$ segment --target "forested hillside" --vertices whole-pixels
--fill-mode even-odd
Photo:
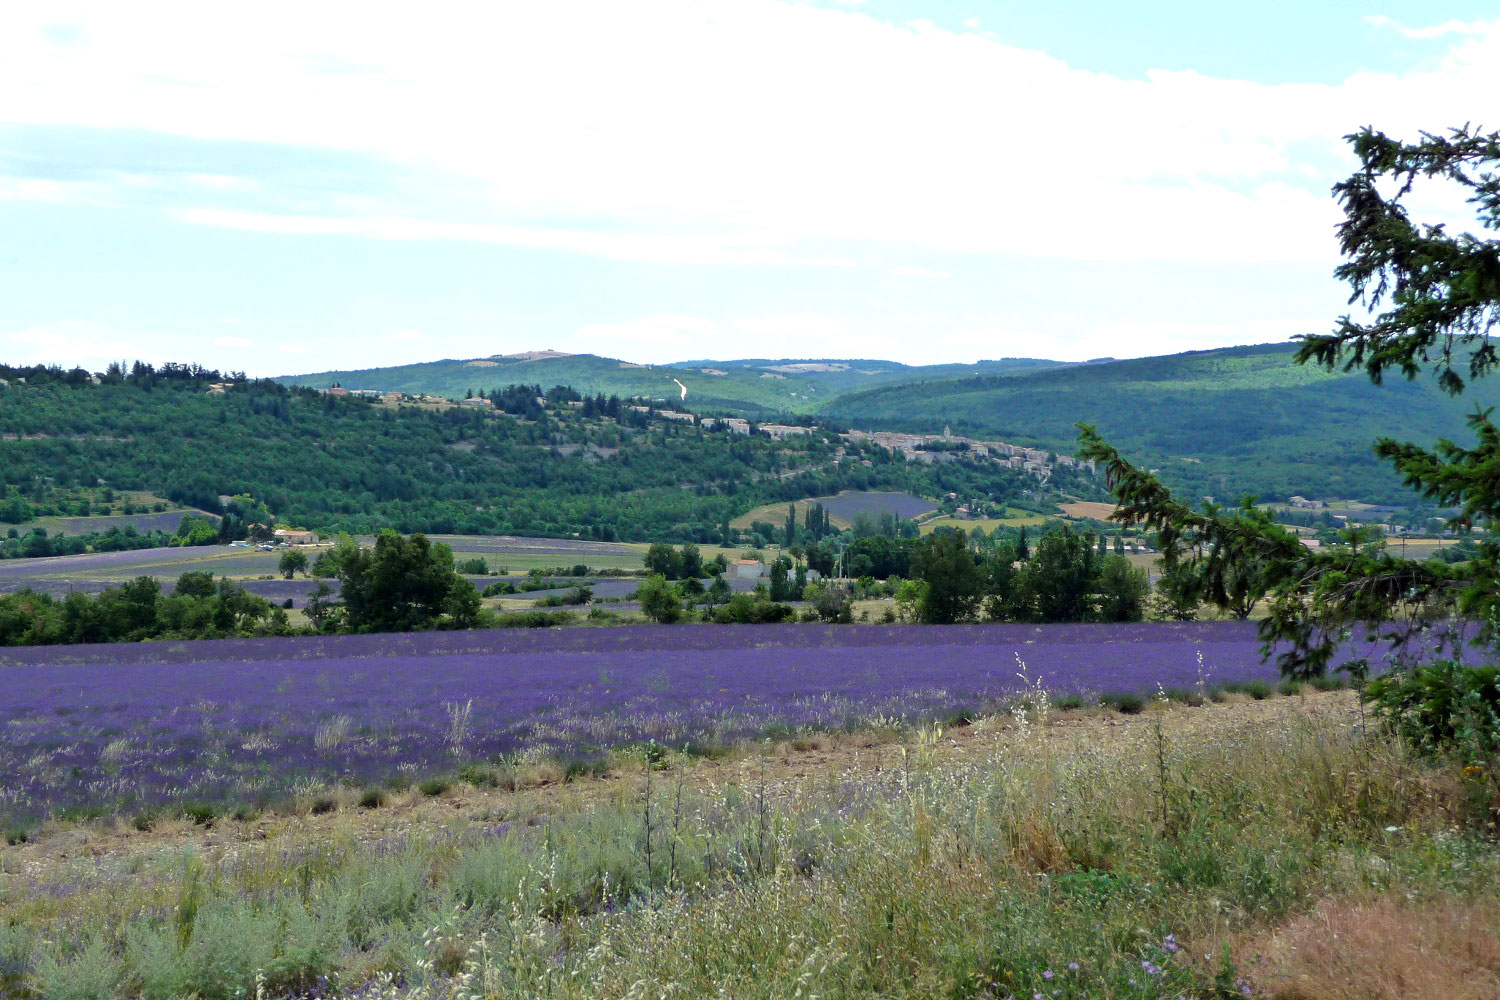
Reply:
[[[1477,405],[1488,407],[1500,401],[1500,387],[1478,382],[1461,398],[1448,397],[1428,381],[1408,382],[1396,376],[1377,386],[1361,373],[1347,375],[1292,363],[1292,345],[1272,344],[1103,363],[1001,378],[978,377],[912,386],[893,386],[841,397],[825,407],[828,412],[859,427],[934,432],[950,426],[955,434],[998,439],[1072,452],[1078,420],[1088,422],[1132,460],[1158,468],[1168,484],[1190,496],[1255,494],[1270,500],[1294,495],[1399,503],[1412,498],[1392,472],[1371,453],[1374,438],[1383,434],[1428,445],[1440,437],[1470,440],[1463,418]]]
[[[1033,479],[990,463],[909,464],[880,449],[852,446],[837,464],[838,437],[824,433],[778,442],[648,417],[611,400],[593,399],[575,409],[576,394],[555,389],[545,407],[534,405],[533,392],[495,394],[499,406],[523,395],[527,404],[516,416],[490,404],[439,408],[389,405],[359,397],[337,397],[267,381],[239,381],[216,393],[219,374],[178,367],[109,373],[95,385],[86,371],[0,368],[0,456],[0,495],[25,496],[72,485],[151,491],[179,502],[215,511],[221,495],[254,497],[283,523],[318,529],[537,534],[628,540],[718,541],[728,520],[762,503],[865,489],[991,497],[999,503],[1034,489]]]
[[[963,365],[909,366],[884,360],[798,361],[759,359],[722,362],[690,361],[654,367],[587,354],[543,357],[499,356],[485,359],[449,360],[366,370],[331,371],[280,377],[279,383],[323,389],[337,384],[348,389],[394,391],[462,399],[469,390],[512,384],[568,385],[582,393],[640,397],[677,402],[694,411],[763,417],[777,414],[810,412],[840,394],[883,385],[936,380],[976,374],[996,375],[1063,366],[1058,362],[1029,359],[1006,359]]]

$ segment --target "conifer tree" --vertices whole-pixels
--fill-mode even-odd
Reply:
[[[1404,142],[1368,128],[1346,137],[1362,166],[1333,190],[1346,216],[1338,232],[1345,260],[1334,273],[1351,287],[1351,301],[1371,318],[1341,317],[1330,334],[1303,336],[1295,360],[1347,372],[1361,370],[1377,385],[1390,370],[1411,379],[1430,378],[1454,395],[1500,363],[1490,332],[1500,323],[1500,240],[1413,222],[1404,202],[1418,184],[1445,183],[1465,193],[1482,230],[1500,231],[1500,132],[1485,134],[1466,126],[1441,136],[1425,133],[1416,142]],[[1114,519],[1155,529],[1168,567],[1192,563],[1206,600],[1229,607],[1248,572],[1256,575],[1270,597],[1269,615],[1259,628],[1267,655],[1281,643],[1278,665],[1288,677],[1315,676],[1333,666],[1361,676],[1369,666],[1360,656],[1332,663],[1351,631],[1384,638],[1399,650],[1432,624],[1455,614],[1484,624],[1474,637],[1488,641],[1500,602],[1500,545],[1482,540],[1475,557],[1463,563],[1417,562],[1392,556],[1367,530],[1345,530],[1340,545],[1311,551],[1246,498],[1235,508],[1197,508],[1174,498],[1156,476],[1128,461],[1090,426],[1080,425],[1080,455],[1102,466],[1119,505]],[[1380,437],[1374,448],[1414,491],[1440,504],[1460,509],[1448,524],[1456,529],[1500,530],[1500,435],[1487,410],[1477,410],[1467,419],[1477,441],[1472,447],[1444,440],[1431,447]]]

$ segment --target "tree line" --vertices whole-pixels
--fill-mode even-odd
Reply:
[[[773,558],[754,594],[731,596],[723,578],[724,560],[705,564],[694,545],[677,553],[668,545],[654,545],[645,557],[649,577],[637,591],[643,612],[655,621],[671,623],[697,618],[708,621],[780,621],[792,616],[790,607],[783,612],[766,611],[764,605],[806,599],[813,619],[835,622],[849,621],[853,594],[881,593],[895,598],[894,618],[930,624],[969,622],[1126,622],[1144,619],[1152,587],[1146,572],[1107,548],[1102,537],[1063,527],[1043,534],[1032,547],[1022,531],[1016,544],[1006,541],[978,546],[956,530],[940,529],[923,538],[895,538],[879,535],[858,539],[845,552],[845,563],[867,571],[851,584],[825,578],[834,570],[832,551],[816,546]],[[703,574],[712,579],[706,588],[698,577]],[[809,580],[812,569],[825,579]]]

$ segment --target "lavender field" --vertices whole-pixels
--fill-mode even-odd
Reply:
[[[465,760],[529,752],[587,759],[612,746],[650,740],[666,745],[711,747],[772,732],[940,719],[993,707],[1019,688],[1018,661],[1051,692],[1143,692],[1198,683],[1200,657],[1208,685],[1275,677],[1261,661],[1251,624],[1220,622],[1181,624],[908,627],[704,626],[439,633],[11,649],[0,656],[0,819],[15,821],[67,810],[128,811],[171,803],[271,801],[316,782],[361,784],[452,769]]]
[[[819,499],[830,515],[851,522],[859,514],[890,514],[901,519],[913,518],[936,509],[936,505],[922,498],[903,493],[887,492],[852,492]]]

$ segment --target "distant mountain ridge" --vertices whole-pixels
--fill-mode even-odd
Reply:
[[[1426,377],[1410,382],[1395,376],[1376,386],[1361,372],[1347,373],[1293,363],[1295,345],[1282,342],[1099,363],[998,378],[977,377],[913,386],[888,386],[843,396],[825,409],[852,426],[935,433],[950,427],[955,434],[989,437],[1061,451],[1073,450],[1078,422],[1091,423],[1131,460],[1160,470],[1164,480],[1190,498],[1205,496],[1231,501],[1248,492],[1265,499],[1285,499],[1292,495],[1404,504],[1414,499],[1387,464],[1373,456],[1374,439],[1386,435],[1430,447],[1440,438],[1473,443],[1464,418],[1476,407],[1500,404],[1500,385],[1477,379],[1462,396],[1450,397]]]
[[[330,371],[278,377],[279,382],[323,389],[337,384],[349,389],[381,390],[462,398],[468,393],[515,384],[568,385],[583,393],[643,397],[684,403],[689,409],[753,417],[812,413],[844,393],[896,383],[939,380],[971,375],[999,375],[1061,367],[1070,363],[1038,359],[1004,359],[964,364],[910,366],[890,361],[834,359],[758,359],[685,361],[653,366],[590,354],[534,351],[472,359],[452,359],[375,369]]]
[[[820,414],[862,429],[957,434],[1072,452],[1078,421],[1093,423],[1130,457],[1160,471],[1169,483],[1189,496],[1286,498],[1291,495],[1401,503],[1413,499],[1391,470],[1372,455],[1372,439],[1385,434],[1429,446],[1441,437],[1469,441],[1464,418],[1475,406],[1500,404],[1500,385],[1477,381],[1464,396],[1449,398],[1428,381],[1392,379],[1375,387],[1364,376],[1293,364],[1294,345],[1280,342],[1123,360],[1097,359],[1081,363],[1009,357],[967,364],[912,366],[877,359],[803,358],[698,359],[651,366],[593,355],[546,352],[284,377],[282,383],[405,391],[461,398],[468,391],[518,384],[567,384],[584,393],[654,398],[696,411],[762,418]]]

